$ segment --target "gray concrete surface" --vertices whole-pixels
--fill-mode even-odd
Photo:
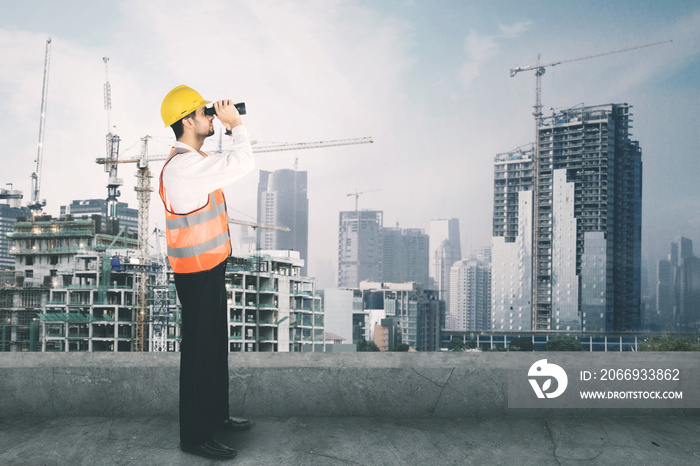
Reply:
[[[248,432],[221,434],[217,438],[239,449],[237,458],[226,463],[241,465],[544,465],[700,465],[700,418],[683,416],[652,417],[646,416],[625,417],[613,416],[593,418],[508,418],[395,419],[347,417],[283,418],[253,418],[254,427]],[[214,462],[179,451],[178,422],[173,418],[60,417],[51,419],[0,419],[0,465],[204,465]]]
[[[314,416],[357,416],[387,418],[461,418],[517,416],[565,417],[570,416],[628,415],[697,414],[700,410],[700,357],[694,353],[487,353],[247,353],[230,355],[231,414],[256,418]],[[166,417],[177,413],[179,353],[0,353],[0,417],[95,417],[126,418],[147,416]],[[672,382],[672,388],[684,391],[684,398],[666,404],[638,403],[624,407],[622,402],[596,404],[597,410],[566,399],[577,395],[582,382],[576,380],[580,369],[627,368],[633,366],[653,368],[681,368],[678,382]],[[539,358],[546,358],[564,367],[569,374],[569,387],[564,395],[554,400],[537,400],[528,380],[528,367]],[[605,386],[629,389],[643,387],[637,382],[618,382]],[[646,382],[646,388],[660,390],[668,388],[668,382]],[[520,395],[527,395],[528,403],[512,406]],[[569,409],[553,409],[555,401]]]

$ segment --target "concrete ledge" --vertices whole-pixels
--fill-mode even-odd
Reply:
[[[552,409],[543,404],[529,409],[509,409],[509,392],[512,399],[513,373],[528,391],[527,371],[535,360],[547,358],[566,368],[571,378],[583,368],[598,367],[624,368],[629,366],[656,368],[682,367],[684,380],[678,385],[692,396],[698,391],[695,380],[700,373],[700,353],[484,353],[243,353],[230,355],[231,414],[252,417],[354,416],[395,418],[422,417],[454,418],[502,416],[608,416],[616,412],[622,415],[698,415],[700,410],[691,404],[684,408]],[[0,353],[0,417],[32,417],[47,418],[73,416],[140,417],[148,416],[177,417],[179,353]]]

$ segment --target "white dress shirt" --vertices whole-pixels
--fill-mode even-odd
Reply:
[[[188,149],[190,152],[176,155],[165,165],[161,174],[163,185],[165,189],[166,205],[174,213],[185,214],[203,207],[208,201],[208,195],[217,189],[223,188],[251,172],[255,166],[247,130],[242,124],[233,128],[229,149],[220,154],[213,154],[206,157],[188,145],[178,141],[173,146]]]

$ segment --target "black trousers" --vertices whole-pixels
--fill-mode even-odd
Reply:
[[[212,425],[229,417],[228,335],[227,328],[227,301],[225,285],[225,274],[226,260],[211,270],[188,274],[175,274],[175,284],[182,307],[180,383],[179,403],[180,425],[180,439],[182,444],[197,445],[212,439]]]

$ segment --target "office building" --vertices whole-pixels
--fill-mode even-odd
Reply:
[[[383,241],[383,212],[371,210],[340,211],[339,220],[338,266],[338,288],[358,288],[361,281],[381,281],[382,277],[383,253],[382,247]]]
[[[698,332],[700,329],[700,257],[688,256],[683,259],[679,268],[680,294],[679,307],[678,326],[679,330],[689,332]]]
[[[416,282],[425,287],[428,285],[429,261],[428,252],[429,238],[422,229],[383,228],[382,230],[382,273],[379,281],[397,283]]]
[[[675,325],[681,325],[681,321],[680,316],[682,312],[681,300],[682,298],[682,285],[683,281],[681,277],[682,270],[685,258],[693,257],[693,245],[691,239],[683,237],[677,237],[671,244],[671,251],[669,256],[669,260],[671,269],[671,283],[672,303]]]
[[[257,248],[265,250],[287,250],[298,251],[304,263],[301,273],[305,276],[308,265],[308,233],[309,213],[307,193],[307,172],[287,169],[270,172],[261,170],[258,188],[258,224],[289,228],[291,231],[287,232],[274,229],[257,228]]]
[[[656,311],[659,322],[664,326],[673,324],[674,320],[674,312],[673,275],[670,261],[667,259],[658,260],[657,266],[656,285]]]
[[[14,269],[15,263],[15,258],[9,254],[9,241],[8,236],[14,229],[15,224],[18,219],[27,219],[32,217],[31,211],[26,207],[21,207],[17,201],[16,203],[0,204],[0,270],[5,269]]]
[[[474,258],[456,262],[451,268],[450,281],[450,305],[446,319],[445,331],[491,331],[491,263],[480,259]]]
[[[456,262],[462,259],[461,242],[460,237],[459,220],[455,218],[450,219],[442,219],[432,220],[430,225],[429,242],[430,252],[429,265],[430,289],[437,290],[439,295],[439,299],[444,300],[449,309],[450,291],[450,273],[452,265]]]
[[[528,331],[527,324],[518,320],[522,310],[524,320],[529,311],[530,329],[537,331],[633,331],[641,325],[641,193],[642,173],[641,150],[637,142],[630,139],[631,107],[626,104],[609,104],[592,107],[578,107],[558,112],[541,120],[538,130],[539,147],[497,155],[495,164],[493,246],[494,323],[503,321],[503,330],[519,330],[514,323]],[[513,279],[529,274],[532,278],[523,290],[513,283]],[[531,162],[535,156],[538,161],[537,167]]]

